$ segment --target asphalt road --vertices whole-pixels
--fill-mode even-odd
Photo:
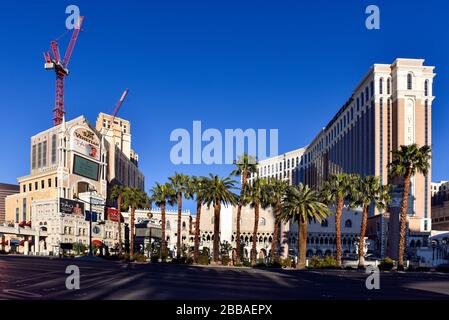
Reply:
[[[449,274],[433,273],[380,273],[380,290],[367,290],[365,284],[367,274],[357,271],[332,271],[260,270],[243,268],[235,269],[219,267],[186,266],[180,265],[139,264],[116,262],[89,262],[70,259],[53,259],[38,257],[0,256],[0,299],[25,299],[76,300],[91,299],[148,300],[284,300],[311,299],[353,299],[362,300],[381,299],[424,299],[428,300],[449,299]],[[67,276],[65,268],[70,265],[77,265],[80,271],[80,290],[67,290],[65,284]]]

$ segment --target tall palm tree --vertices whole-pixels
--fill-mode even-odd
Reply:
[[[405,247],[406,225],[411,179],[416,173],[420,173],[426,176],[430,168],[431,152],[431,148],[426,145],[419,147],[415,144],[405,146],[401,146],[400,149],[392,151],[392,162],[388,164],[389,170],[390,178],[398,177],[403,179],[403,191],[400,218],[400,234],[398,258],[398,269],[404,269],[404,255]]]
[[[275,222],[274,229],[274,234],[272,243],[271,248],[271,260],[274,261],[277,257],[277,248],[278,240],[280,229],[282,205],[283,199],[285,198],[286,194],[289,184],[285,181],[274,179],[275,180],[270,180],[269,185],[269,200],[272,207],[274,211]]]
[[[133,188],[128,188],[123,196],[124,202],[124,206],[128,207],[131,211],[130,216],[130,258],[133,259],[134,255],[134,230],[135,210],[139,208],[144,208],[149,203],[147,194],[139,189]]]
[[[231,179],[230,177],[221,178],[220,176],[210,174],[208,178],[207,184],[207,188],[204,195],[204,202],[209,208],[212,204],[214,208],[214,230],[213,253],[213,259],[215,263],[218,263],[219,259],[220,231],[220,218],[221,208],[222,204],[226,206],[229,205],[235,205],[238,203],[238,199],[236,195],[231,191],[237,187],[235,187],[236,181]]]
[[[200,229],[201,211],[204,200],[206,189],[207,191],[208,182],[207,178],[201,177],[193,176],[190,181],[189,192],[195,198],[196,202],[196,211],[195,224],[194,247],[194,260],[196,264],[198,261],[199,253],[200,233]]]
[[[122,249],[123,245],[122,242],[121,221],[121,211],[123,203],[123,197],[125,193],[126,193],[128,188],[122,185],[115,185],[112,190],[111,195],[111,199],[113,200],[117,200],[118,220],[118,232],[119,250],[118,254],[121,255],[122,253]]]
[[[156,182],[156,183],[150,191],[151,195],[150,194],[150,199],[161,211],[161,220],[162,224],[161,229],[162,227],[161,233],[162,231],[161,242],[161,260],[164,261],[166,257],[166,252],[167,248],[166,243],[166,208],[167,204],[172,205],[174,204],[175,192],[172,188],[171,183],[160,184]]]
[[[320,223],[330,215],[331,213],[327,205],[321,202],[319,195],[316,191],[310,189],[307,185],[299,184],[300,185],[288,186],[282,207],[280,218],[286,222],[298,223],[298,245],[297,256],[298,260],[297,267],[299,269],[305,268],[306,262],[307,236],[308,234],[308,223],[311,221],[316,221]]]
[[[265,208],[270,205],[269,198],[269,191],[268,184],[267,180],[263,179],[256,178],[251,185],[249,185],[245,188],[243,196],[244,198],[244,203],[249,203],[254,210],[254,223],[252,244],[251,255],[251,264],[254,265],[256,264],[257,254],[257,242],[258,238],[257,236],[260,217],[260,207]]]
[[[237,161],[235,162],[236,168],[232,171],[231,175],[241,176],[241,185],[240,200],[238,204],[237,211],[236,234],[236,259],[238,263],[242,257],[240,257],[241,251],[241,240],[240,236],[241,230],[241,213],[243,205],[242,201],[243,197],[242,197],[246,186],[249,175],[255,173],[257,170],[257,162],[255,157],[245,154],[239,157]]]
[[[372,205],[379,210],[385,210],[391,201],[390,190],[390,185],[383,186],[380,177],[366,176],[367,177],[357,179],[355,194],[353,197],[351,206],[356,207],[362,207],[362,219],[358,252],[359,256],[359,268],[364,269],[365,267],[364,253],[368,213]]]
[[[329,180],[325,181],[321,189],[320,194],[322,200],[325,204],[335,206],[335,221],[336,243],[336,259],[338,267],[341,267],[342,248],[341,237],[341,220],[343,208],[350,200],[355,191],[354,189],[356,185],[357,176],[350,174],[341,173],[341,174],[332,175]]]
[[[188,199],[190,196],[188,192],[190,178],[186,175],[178,173],[175,173],[175,175],[169,178],[169,182],[171,183],[172,187],[176,194],[177,207],[178,211],[177,230],[177,259],[181,258],[182,249],[181,242],[182,236],[181,231],[182,209],[182,202],[183,196]]]

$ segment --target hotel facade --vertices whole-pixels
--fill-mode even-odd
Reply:
[[[389,209],[382,213],[371,207],[369,227],[376,229],[374,242],[376,254],[396,258],[399,238],[399,218],[402,188],[400,179],[389,181],[387,164],[392,161],[392,151],[399,149],[401,145],[409,145],[415,143],[420,146],[432,144],[431,127],[432,103],[434,99],[432,88],[434,75],[434,67],[424,65],[423,59],[397,59],[391,64],[375,64],[358,84],[349,98],[330,121],[316,136],[308,146],[276,157],[259,161],[257,173],[250,177],[250,181],[256,176],[263,178],[285,179],[292,184],[304,183],[317,190],[332,174],[343,173],[358,174],[363,177],[368,175],[380,177],[384,185],[390,183],[395,186],[392,194],[393,201]],[[432,227],[431,212],[431,169],[426,176],[417,173],[412,179],[407,221],[408,227],[408,243],[419,241],[425,246]]]
[[[36,253],[49,254],[57,254],[62,243],[81,243],[88,246],[89,233],[92,233],[93,239],[102,245],[111,248],[118,243],[117,223],[107,216],[106,206],[110,198],[110,190],[114,185],[119,184],[144,190],[144,176],[138,168],[137,155],[131,148],[130,125],[128,121],[100,113],[95,127],[85,117],[81,116],[39,133],[32,137],[30,143],[30,175],[18,178],[20,192],[6,197],[6,225],[13,229],[21,228],[30,229],[28,233],[38,232],[39,237],[28,237],[11,233],[2,235],[2,242],[10,244],[28,240]],[[92,202],[92,212],[97,218],[91,231],[85,217],[85,211],[89,210]],[[14,248],[15,252],[23,248]]]

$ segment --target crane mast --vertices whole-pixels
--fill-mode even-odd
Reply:
[[[56,83],[55,106],[53,110],[53,119],[54,127],[62,123],[65,112],[64,101],[64,78],[69,75],[68,65],[80,31],[85,16],[80,16],[72,34],[71,39],[62,61],[60,56],[58,43],[57,40],[52,40],[50,44],[51,52],[44,53],[45,64],[44,66],[46,70],[54,70],[56,75]]]

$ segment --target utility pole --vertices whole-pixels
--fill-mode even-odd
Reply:
[[[89,252],[88,256],[91,257],[93,256],[92,249],[92,190],[93,189],[89,188],[89,210],[90,214],[89,219]]]

